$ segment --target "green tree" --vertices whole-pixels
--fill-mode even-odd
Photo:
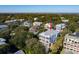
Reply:
[[[30,39],[26,41],[26,45],[25,52],[28,54],[44,54],[45,53],[45,49],[43,45],[35,38],[31,39]]]
[[[52,52],[50,53],[55,54],[56,54],[60,53],[63,47],[63,37],[58,37],[56,41],[52,46],[51,48]]]

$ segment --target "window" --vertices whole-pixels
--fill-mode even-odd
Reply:
[[[66,43],[63,44],[66,45]]]
[[[71,46],[73,46],[72,44]]]
[[[65,49],[67,48],[65,47],[64,47]]]
[[[77,42],[78,43],[79,45],[79,42]]]
[[[71,41],[70,38],[69,41]]]
[[[66,39],[65,39],[66,41],[68,40]]]
[[[47,40],[46,43],[49,43]]]
[[[69,43],[68,45],[70,45]]]
[[[51,46],[51,43],[48,45]]]
[[[75,50],[74,49],[74,51],[75,51]]]
[[[73,46],[76,47],[76,45]]]
[[[41,40],[44,42],[46,40]]]
[[[68,47],[67,49],[69,49]]]
[[[73,40],[72,42],[74,42]]]
[[[77,43],[76,41],[75,43]]]
[[[72,50],[74,49],[69,49]]]
[[[77,52],[79,52],[78,50]]]

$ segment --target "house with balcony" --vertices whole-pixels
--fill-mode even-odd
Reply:
[[[72,52],[74,54],[78,54],[79,52],[79,32],[74,32],[76,33],[67,34],[65,35],[63,44],[64,52],[64,53],[67,52],[65,53]]]
[[[46,31],[39,34],[39,38],[41,43],[45,46],[46,50],[47,53],[49,50],[51,45],[55,43],[56,40],[58,35],[59,35],[59,32],[55,31],[57,30],[51,29],[50,31],[50,29]]]
[[[60,32],[62,32],[62,30],[67,26],[63,23],[59,23],[61,24],[57,24],[55,27],[56,30]]]

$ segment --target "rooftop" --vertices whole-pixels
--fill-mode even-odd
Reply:
[[[48,30],[39,34],[40,35],[47,37],[50,37],[54,35],[59,33],[59,32],[53,29],[50,30],[49,28]]]
[[[25,53],[21,50],[18,51],[13,54],[23,54]]]
[[[76,32],[69,35],[74,36],[79,37],[79,32]]]
[[[2,42],[7,41],[3,38],[0,38],[0,42]]]
[[[1,45],[7,44],[4,42],[0,42],[0,46]]]
[[[7,25],[0,25],[0,29],[1,28],[9,27]]]
[[[79,32],[74,32],[76,33],[72,33],[66,34],[65,38],[66,37],[71,38],[79,41]]]

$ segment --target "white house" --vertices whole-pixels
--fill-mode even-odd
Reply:
[[[7,44],[5,42],[6,40],[2,38],[0,38],[0,45],[2,45]]]
[[[45,46],[46,50],[47,53],[49,49],[51,45],[51,44],[55,43],[57,37],[59,33],[59,31],[58,33],[55,29],[54,31],[52,28],[50,32],[50,29],[46,31],[39,34],[39,38],[41,43]]]
[[[8,29],[8,26],[3,24],[4,25],[0,25],[0,31],[2,31]]]
[[[30,27],[32,26],[32,23],[29,21],[24,21],[21,25],[21,26]]]
[[[38,20],[38,17],[36,17],[35,16],[34,21]]]
[[[60,17],[61,19],[65,19],[65,17]]]
[[[65,23],[69,22],[69,19],[65,19],[64,17],[61,17],[61,21]]]
[[[15,19],[13,20],[9,20],[5,21],[5,23],[16,22],[18,20]]]
[[[50,23],[46,23],[44,26],[45,29],[49,29],[50,27]]]
[[[65,23],[69,22],[69,20],[68,19],[64,19],[64,20],[61,21]]]
[[[29,30],[29,32],[31,32],[36,35],[38,32],[39,27],[37,26],[32,26]]]
[[[39,26],[43,23],[41,22],[35,22],[34,21],[33,26]]]
[[[26,19],[19,19],[17,20],[21,22],[25,20]]]
[[[57,31],[61,32],[66,26],[64,23],[60,23],[62,24],[57,24],[55,27]]]
[[[67,34],[65,35],[63,44],[64,50],[65,52],[63,53],[70,51],[71,52],[74,54],[78,54],[79,52],[79,32],[74,32],[76,33]]]
[[[22,50],[18,50],[18,51],[13,54],[25,54]]]

